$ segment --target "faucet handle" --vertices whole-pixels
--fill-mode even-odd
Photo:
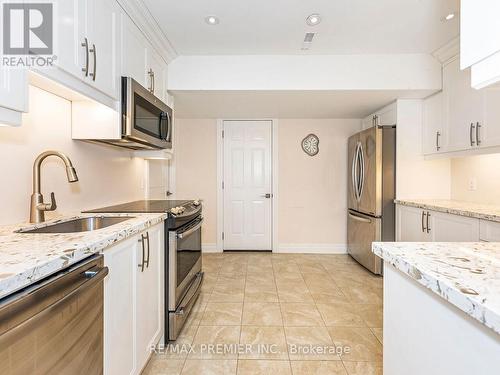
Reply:
[[[57,205],[55,197],[55,193],[53,192],[52,191],[50,195],[51,201],[50,205],[47,205],[47,211],[55,211],[57,209]]]
[[[40,203],[36,205],[37,210],[42,211],[54,211],[57,209],[57,205],[54,192],[52,192],[51,195],[51,203]],[[44,198],[40,196],[42,200]]]

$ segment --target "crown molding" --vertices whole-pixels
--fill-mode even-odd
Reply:
[[[432,53],[433,58],[434,57],[443,65],[455,58],[459,55],[460,51],[460,38],[457,36],[449,42],[442,46]]]
[[[161,29],[158,23],[142,0],[117,0],[120,5],[123,9],[144,34],[149,41],[166,62],[169,63],[177,57],[178,55],[175,49],[164,33]]]

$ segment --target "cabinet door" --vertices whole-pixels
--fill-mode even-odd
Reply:
[[[460,23],[460,42],[461,46],[460,51],[461,68],[464,69],[484,59],[500,50],[500,24],[497,17],[500,13],[500,2],[497,0],[461,0]]]
[[[500,242],[500,223],[498,222],[494,222],[480,219],[480,239],[481,241],[492,242]]]
[[[446,135],[444,131],[444,126],[443,111],[444,107],[443,98],[443,93],[440,92],[424,100],[423,105],[423,154],[433,154],[446,151]]]
[[[53,18],[57,25],[57,35],[56,52],[57,58],[55,62],[59,68],[72,75],[80,79],[85,78],[85,69],[87,60],[86,53],[86,46],[81,44],[85,42],[85,37],[90,43],[87,29],[88,9],[88,0],[57,0],[57,17]]]
[[[373,114],[367,117],[362,120],[362,130],[364,130],[374,126],[374,116]]]
[[[135,278],[137,266],[136,252],[137,246],[137,236],[117,244],[103,251],[105,264],[109,269],[109,273],[104,282],[104,374],[110,375],[121,374],[134,374],[136,371],[134,334],[135,328]]]
[[[113,0],[89,0],[90,4],[89,11],[90,16],[89,21],[91,25],[90,37],[91,43],[90,63],[91,69],[91,74],[95,75],[90,78],[95,87],[116,100],[120,100],[120,75],[118,67],[119,46],[118,31],[119,9],[117,3]]]
[[[144,239],[144,256],[148,263],[144,268],[137,268],[137,283],[136,287],[137,301],[137,319],[136,323],[137,341],[137,367],[139,371],[145,366],[151,354],[151,347],[156,345],[162,336],[162,325],[164,313],[162,308],[163,304],[163,288],[164,260],[163,223],[150,228],[142,234]],[[138,247],[138,264],[142,264],[142,240]],[[147,233],[149,236],[149,242],[147,239]]]
[[[424,211],[422,209],[400,205],[397,205],[396,218],[396,223],[397,241],[406,242],[425,242],[431,240],[430,235],[423,229],[426,224],[426,219],[423,215]]]
[[[141,32],[127,15],[123,13],[122,18],[122,50],[121,54],[122,68],[122,76],[126,76],[131,77],[145,87],[147,87],[148,81],[146,81],[147,76],[146,59],[146,47],[147,41]]]
[[[479,232],[479,219],[471,218],[455,215],[431,211],[429,211],[430,217],[429,224],[432,240],[438,242],[478,242],[480,237]]]
[[[27,112],[28,92],[28,86],[26,70],[6,67],[4,66],[0,66],[0,106],[14,111]]]
[[[397,121],[397,111],[396,104],[392,104],[386,107],[385,107],[376,113],[376,124],[379,126],[391,126],[396,125]]]
[[[484,122],[478,131],[477,135],[480,147],[493,147],[500,146],[500,89],[496,88],[486,88],[481,90],[484,96],[484,111],[485,115]]]
[[[153,81],[148,81],[148,88],[151,87],[153,88],[155,96],[164,101],[165,99],[165,93],[166,85],[165,87],[166,75],[166,64],[160,55],[150,46],[148,46],[147,53],[147,70],[154,72]]]
[[[443,68],[443,90],[445,95],[446,120],[448,139],[448,151],[454,151],[465,150],[477,147],[475,135],[475,127],[477,123],[483,124],[484,120],[483,111],[483,100],[484,91],[472,89],[470,82],[470,71],[459,71],[459,60],[455,60]]]

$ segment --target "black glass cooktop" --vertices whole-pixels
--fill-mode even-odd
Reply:
[[[137,201],[106,207],[85,211],[85,213],[160,213],[169,212],[171,208],[181,206],[191,201],[185,200],[140,200]]]

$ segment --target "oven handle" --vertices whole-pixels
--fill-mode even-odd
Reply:
[[[198,295],[198,291],[200,290],[204,276],[204,272],[199,272],[196,274],[196,278],[193,284],[195,284],[190,287],[191,294],[187,299],[187,301],[180,306],[178,308],[175,312],[176,315],[184,315],[186,308],[190,305],[192,300]]]
[[[176,234],[176,238],[181,239],[190,235],[201,228],[201,226],[204,220],[203,217],[200,217],[198,224],[195,225],[195,226],[188,229],[187,230]]]

